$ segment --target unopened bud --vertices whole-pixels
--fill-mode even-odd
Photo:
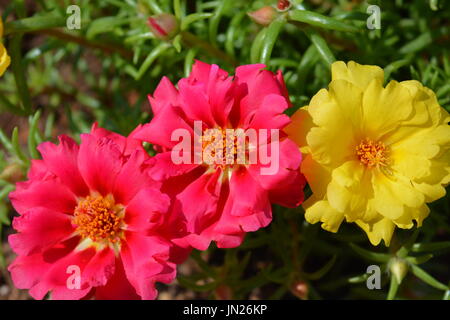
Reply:
[[[178,22],[175,16],[165,13],[149,17],[148,24],[152,32],[156,38],[164,40],[168,40],[174,37],[178,32]]]
[[[277,6],[277,7],[280,11],[284,11],[289,9],[291,5],[290,1],[288,0],[279,0]]]
[[[248,14],[251,19],[255,22],[259,24],[264,26],[268,26],[276,17],[278,13],[277,13],[276,9],[270,6],[265,6],[253,12],[249,12]]]
[[[299,280],[301,281],[296,281],[291,287],[291,292],[297,297],[303,300],[309,299],[308,298],[309,288],[307,283],[303,281]]]
[[[406,275],[408,271],[408,264],[402,259],[396,258],[392,258],[389,264],[389,269],[397,281],[399,285],[403,279]]]

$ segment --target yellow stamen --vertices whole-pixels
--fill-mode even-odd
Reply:
[[[91,195],[80,200],[74,212],[74,216],[72,222],[76,227],[76,232],[84,239],[88,238],[94,242],[109,245],[114,245],[120,242],[120,241],[123,236],[124,221],[123,223],[124,210],[123,206],[115,203],[113,198],[110,194],[106,197],[96,194],[98,195]]]
[[[380,142],[375,142],[369,139],[364,139],[356,148],[356,154],[360,162],[369,168],[378,167],[384,167],[388,166],[388,150],[384,143],[379,141]]]

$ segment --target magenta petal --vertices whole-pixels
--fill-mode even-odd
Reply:
[[[119,149],[123,154],[125,156],[131,155],[134,151],[139,150],[145,152],[144,148],[142,146],[141,142],[133,137],[140,128],[142,126],[140,125],[137,127],[130,133],[128,137],[123,136],[114,132],[112,132],[103,128],[99,127],[97,123],[94,123],[91,129],[90,135],[95,138],[98,139],[106,138],[112,140],[117,145]]]
[[[182,105],[181,106],[188,119],[194,120],[201,121],[209,127],[214,127],[215,123],[208,95],[206,85],[208,84],[197,82],[199,83],[191,83],[186,79],[181,79],[178,84],[179,87],[180,97],[182,101]]]
[[[67,136],[63,135],[59,136],[60,145],[56,145],[49,142],[45,142],[39,145],[38,148],[48,169],[53,173],[60,178],[61,182],[67,186],[78,196],[86,196],[89,192],[89,191],[78,169],[77,160],[79,149],[79,147],[74,140]]]
[[[115,271],[113,275],[105,286],[101,286],[96,288],[95,292],[95,296],[96,300],[140,300],[140,296],[136,292],[134,288],[130,283],[126,277],[125,271],[121,259],[116,259],[115,266]]]
[[[265,175],[261,174],[263,168],[268,168],[270,164],[266,165],[257,164],[249,166],[248,171],[256,182],[257,181],[265,190],[270,191],[270,198],[273,202],[290,207],[294,207],[300,204],[303,200],[303,189],[306,183],[304,178],[299,169],[302,157],[297,145],[291,139],[285,139],[279,143],[279,163],[277,173]],[[270,145],[266,146],[270,149]]]
[[[217,206],[220,194],[221,185],[218,181],[220,174],[220,169],[211,174],[204,174],[184,189],[177,197],[181,204],[182,210],[186,218],[187,224],[187,231],[195,233],[199,233],[205,228],[211,224],[211,215],[215,214],[217,210]]]
[[[134,231],[144,231],[160,224],[170,206],[170,198],[166,195],[162,193],[155,187],[148,187],[139,191],[135,197],[131,200],[126,209],[125,222],[127,225],[127,230]]]
[[[23,213],[32,208],[41,207],[54,211],[72,214],[76,204],[76,199],[74,194],[65,186],[59,182],[53,179],[54,180],[38,181],[30,181],[17,183],[15,191],[10,193],[9,197],[13,205],[17,212]]]
[[[272,218],[272,212],[267,191],[262,188],[245,169],[234,172],[230,182],[230,193],[222,215],[214,230],[223,234],[233,234],[242,231],[248,232],[257,230],[268,225]]]
[[[82,283],[86,283],[91,287],[104,286],[109,280],[113,275],[115,271],[115,255],[113,250],[109,248],[104,249],[96,252],[96,253],[82,271],[81,275]]]
[[[286,100],[283,96],[274,94],[270,94],[265,97],[262,102],[259,110],[251,117],[244,120],[244,127],[258,130],[261,129],[282,129],[291,122],[290,118],[286,115],[282,113],[287,109],[288,105]]]
[[[172,141],[172,135],[175,130],[182,129],[189,133],[191,140],[194,135],[192,127],[184,120],[184,116],[182,110],[178,107],[171,106],[161,109],[159,113],[153,118],[151,122],[143,126],[132,136],[135,138],[170,149],[181,141],[176,140]]]
[[[149,101],[151,105],[152,109],[154,115],[159,114],[160,110],[167,106],[172,105],[179,105],[179,96],[178,91],[168,78],[164,76],[159,83],[153,95],[154,96],[148,95]]]
[[[116,178],[112,193],[114,196],[116,202],[126,205],[140,190],[154,183],[148,176],[145,170],[146,165],[144,163],[149,157],[144,151],[136,150],[126,161],[121,168],[121,169]]]
[[[109,194],[113,190],[116,178],[122,166],[122,153],[120,150],[118,145],[112,140],[108,138],[96,138],[95,136],[88,134],[82,134],[81,137],[82,142],[80,148],[78,159],[78,167],[83,177],[90,189],[105,195]]]
[[[158,181],[162,181],[167,179],[171,177],[178,176],[189,172],[197,168],[199,165],[193,163],[189,164],[180,163],[182,164],[175,164],[172,159],[172,151],[167,151],[169,152],[158,153],[148,161],[150,167],[148,171],[149,175],[154,179]]]
[[[14,252],[20,255],[29,255],[44,250],[65,239],[70,236],[74,229],[71,224],[70,216],[65,214],[49,210],[41,207],[37,207],[25,212],[20,216],[13,219],[13,227],[18,233],[10,235],[8,239],[10,245]]]
[[[148,236],[128,231],[126,237],[127,241],[123,245],[121,252],[121,256],[126,274],[128,279],[142,299],[155,299],[157,294],[155,286],[155,282],[170,283],[175,277],[176,273],[176,269],[174,264],[167,261],[169,257],[169,244],[156,237]]]

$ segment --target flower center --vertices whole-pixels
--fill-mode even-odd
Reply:
[[[246,138],[245,137],[243,130],[228,129],[219,128],[207,129],[203,132],[201,139],[202,153],[203,162],[209,165],[213,165],[224,168],[227,165],[232,165],[237,163],[242,164],[245,162],[245,141],[242,140]]]
[[[88,238],[94,242],[102,242],[108,244],[114,244],[120,241],[123,235],[122,229],[124,225],[123,219],[124,213],[124,207],[119,204],[115,204],[113,197],[109,195],[105,197],[98,195],[91,195],[79,201],[77,206],[74,211],[73,224],[77,226],[76,230],[80,236],[84,239]]]
[[[369,168],[378,167],[380,166],[385,168],[388,164],[388,159],[387,155],[388,151],[386,147],[383,142],[375,142],[371,140],[366,138],[356,147],[356,153],[359,160],[364,165]]]

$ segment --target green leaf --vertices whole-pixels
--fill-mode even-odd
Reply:
[[[325,40],[316,32],[311,30],[308,30],[304,32],[306,32],[312,43],[313,43],[322,59],[327,65],[331,66],[332,63],[336,61],[336,60],[333,54],[327,44]]]
[[[414,252],[429,252],[450,249],[450,241],[442,241],[444,242],[424,243],[417,243],[413,245],[411,250]]]
[[[235,55],[235,37],[236,33],[242,31],[242,29],[240,25],[242,20],[246,15],[246,12],[240,12],[233,17],[230,23],[230,25],[227,31],[226,35],[225,48],[227,53],[233,56]]]
[[[186,30],[189,25],[194,22],[201,20],[207,19],[212,17],[214,15],[211,13],[194,13],[187,16],[182,20],[181,25],[181,30]]]
[[[358,276],[352,277],[347,280],[350,283],[360,283],[366,281],[370,275],[368,273],[364,273],[364,274]]]
[[[31,17],[13,21],[9,22],[5,24],[5,35],[24,32],[28,32],[59,27],[64,27],[66,24],[66,17],[53,12],[44,15],[42,14]]]
[[[128,65],[125,70],[137,80],[140,80],[145,73],[150,67],[152,64],[158,57],[160,55],[166,50],[170,47],[170,44],[166,42],[161,42],[158,46],[151,51],[146,58],[139,69],[139,70],[136,71],[131,65]]]
[[[179,34],[173,39],[172,44],[178,53],[180,53],[182,51],[181,42],[182,37],[181,34]]]
[[[91,40],[96,36],[99,34],[104,33],[111,32],[112,29],[123,24],[127,23],[129,20],[129,18],[119,18],[115,16],[110,16],[108,17],[102,17],[95,20],[90,24],[86,34],[86,38],[90,40]]]
[[[335,254],[323,267],[316,271],[312,273],[308,273],[302,272],[302,276],[309,280],[317,280],[321,278],[327,273],[330,271],[334,264],[336,260],[337,256]]]
[[[397,281],[395,276],[392,275],[390,278],[390,285],[387,297],[387,300],[391,300],[395,299],[395,297],[397,293],[399,285]]]
[[[286,23],[285,19],[277,19],[272,22],[267,28],[263,43],[262,42],[260,57],[261,63],[268,65],[271,55],[274,46],[280,32]]]
[[[196,48],[192,48],[187,52],[184,63],[184,73],[185,77],[188,77],[191,71],[193,63],[194,63],[194,59],[197,53],[197,49]]]
[[[19,144],[18,133],[18,127],[15,127],[13,130],[12,137],[11,142],[12,140],[12,145],[14,150],[14,154],[21,160],[25,163],[28,163],[29,161],[29,160],[25,155],[22,150]]]
[[[181,7],[180,0],[174,0],[173,3],[174,13],[177,19],[180,20],[182,17],[182,12]]]
[[[422,34],[416,38],[399,49],[399,53],[403,55],[406,54],[416,52],[421,50],[427,47],[431,44],[432,44],[433,40],[430,32],[427,32]]]
[[[450,300],[450,290],[448,290],[444,293],[443,300]]]
[[[262,46],[267,32],[267,28],[262,28],[255,38],[252,44],[250,52],[250,59],[253,64],[260,62],[260,56],[261,50],[260,50]]]
[[[38,121],[40,117],[40,111],[37,111],[30,119],[29,123],[30,123],[28,138],[28,150],[31,157],[31,158],[35,159],[39,159],[39,154],[36,148],[37,147],[36,138],[36,132],[38,129],[37,127]]]
[[[413,274],[429,285],[440,290],[449,290],[449,287],[443,284],[437,280],[425,271],[419,267],[415,265],[411,265],[411,267]]]
[[[358,28],[340,21],[320,14],[315,12],[304,10],[291,10],[288,16],[291,20],[300,22],[304,23],[321,28],[339,31],[350,32],[354,32],[358,31]]]
[[[358,254],[362,257],[372,261],[384,263],[389,261],[388,260],[392,257],[389,254],[377,253],[364,249],[350,242],[349,246]]]
[[[426,262],[432,258],[434,256],[431,254],[427,254],[422,256],[416,257],[406,257],[405,260],[411,263],[416,264],[421,264]]]
[[[25,66],[23,62],[22,55],[22,34],[17,34],[12,38],[11,43],[11,47],[10,51],[11,57],[11,66],[15,80],[17,91],[22,103],[22,108],[25,113],[29,114],[32,108],[30,92],[29,91],[25,73]]]
[[[232,3],[231,0],[223,0],[218,2],[219,4],[214,13],[212,18],[210,19],[209,28],[209,41],[212,45],[216,45],[217,41],[217,33],[219,24],[223,14],[230,3]]]

